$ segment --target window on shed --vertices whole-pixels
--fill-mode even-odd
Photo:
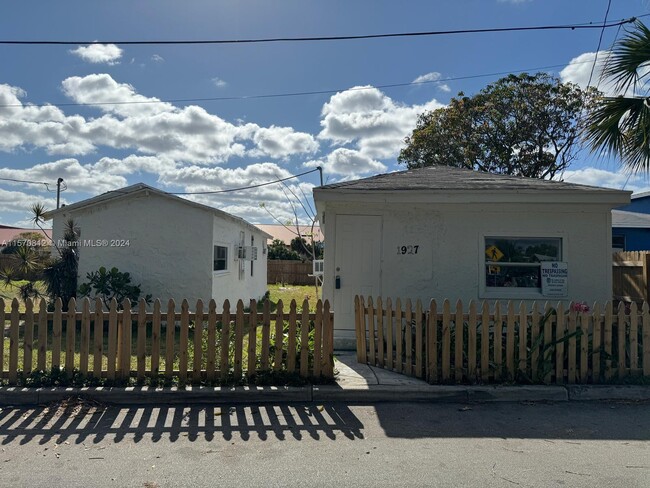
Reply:
[[[499,289],[507,287],[512,288],[541,290],[541,261],[562,261],[562,238],[494,237],[486,237],[484,242],[485,262],[485,281],[487,289]]]
[[[227,270],[227,266],[228,248],[224,246],[215,245],[214,248],[213,271],[222,271]]]

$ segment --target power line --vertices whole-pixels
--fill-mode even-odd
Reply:
[[[337,93],[343,91],[360,91],[376,89],[394,88],[430,84],[437,84],[450,81],[457,81],[487,77],[499,76],[514,73],[543,70],[566,67],[566,63],[550,65],[529,68],[471,75],[443,78],[436,80],[428,80],[376,85],[371,86],[308,91],[236,96],[186,98],[151,100],[142,100],[86,103],[77,103],[73,102],[29,104],[30,107],[44,107],[48,106],[63,107],[128,105],[170,103],[181,103],[227,101],[247,100],[291,97]],[[0,104],[0,108],[14,108],[26,106],[23,104]],[[592,61],[580,61],[572,64],[586,64]]]
[[[606,25],[607,25],[607,20],[611,6],[611,0],[608,0],[607,8],[603,22],[595,55],[593,63],[591,69],[589,79],[587,86],[590,86],[594,72],[598,57],[598,53],[599,53]],[[622,25],[620,23],[619,27]]]
[[[133,41],[117,40],[90,41],[86,40],[67,41],[47,40],[0,40],[0,44],[7,45],[91,45],[104,44],[127,45],[189,45],[212,44],[250,44],[288,42],[305,42],[354,40],[407,37],[417,37],[466,34],[511,32],[557,30],[574,30],[607,28],[634,22],[637,17],[634,17],[602,25],[590,22],[586,23],[572,24],[514,27],[446,30],[442,31],[428,31],[336,36],[292,37],[239,39],[179,40],[137,40]]]
[[[171,195],[198,195],[215,194],[232,192],[256,188],[278,183],[303,176],[314,172],[319,171],[319,168],[314,168],[314,169],[301,173],[278,179],[268,182],[242,187],[223,190],[210,191],[194,192],[164,192]]]
[[[18,179],[8,178],[0,178],[0,180],[20,183],[33,184],[39,184],[46,185],[46,187],[49,183],[37,181],[22,180]]]

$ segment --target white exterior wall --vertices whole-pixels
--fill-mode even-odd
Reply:
[[[454,302],[460,298],[466,307],[470,300],[522,300],[523,295],[505,288],[495,294],[484,289],[484,236],[511,237],[561,237],[563,246],[562,259],[568,263],[569,272],[567,301],[571,300],[603,302],[612,298],[611,255],[611,205],[605,204],[493,203],[489,204],[463,203],[436,204],[336,202],[329,201],[322,204],[326,222],[321,222],[326,241],[323,299],[329,299],[335,312],[339,305],[335,301],[334,278],[336,274],[336,242],[343,237],[336,235],[337,215],[370,215],[381,216],[380,263],[380,282],[376,293],[383,297],[420,299],[427,304],[431,298],[442,301],[446,297]],[[354,324],[335,320],[335,347],[348,347],[354,345]],[[403,245],[419,245],[417,256],[397,254],[397,247]],[[530,305],[534,299],[543,302],[548,299],[536,293],[525,301]],[[341,280],[348,278],[341,269]],[[342,299],[353,301],[353,295]]]
[[[179,305],[185,297],[193,306],[198,298],[210,299],[212,275],[212,249],[211,245],[212,213],[153,194],[147,195],[139,194],[134,196],[72,211],[70,215],[65,212],[54,217],[53,234],[60,239],[64,222],[72,217],[81,230],[81,242],[92,240],[108,240],[109,246],[90,247],[85,245],[79,248],[79,284],[85,282],[87,273],[98,270],[102,265],[108,269],[115,267],[132,275],[132,284],[140,284],[143,295],[149,294],[165,303],[172,297]],[[112,240],[128,240],[129,246],[110,246]]]
[[[243,226],[236,221],[216,216],[214,218],[213,244],[228,247],[228,265],[226,271],[212,271],[212,295],[220,307],[226,298],[231,302],[231,307],[241,298],[247,306],[249,299],[261,299],[267,291],[267,256],[266,247],[267,235],[248,226]],[[240,240],[240,231],[244,231],[244,246],[251,246],[251,235],[255,240],[253,246],[258,248],[257,257],[255,261],[244,260],[244,274],[243,279],[239,279],[239,261],[235,259]],[[251,277],[251,264],[254,269]]]

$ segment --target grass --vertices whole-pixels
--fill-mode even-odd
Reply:
[[[5,302],[5,309],[9,312],[13,298],[18,298],[19,304],[19,312],[25,312],[25,304],[18,296],[19,287],[29,282],[26,280],[15,280],[8,284],[0,281],[0,296]],[[45,290],[45,284],[41,281],[36,281],[35,284],[37,289],[43,294]]]
[[[316,304],[317,300],[321,297],[321,289],[320,287],[317,294],[314,286],[300,285],[291,285],[272,284],[268,285],[270,295],[269,299],[271,303],[272,312],[276,310],[278,300],[283,300],[284,310],[288,310],[288,307],[292,299],[295,299],[298,307],[300,309],[305,298],[309,299],[310,312],[315,312]]]

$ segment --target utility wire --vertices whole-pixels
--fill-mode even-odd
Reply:
[[[5,181],[15,182],[19,183],[36,184],[48,185],[49,183],[37,181],[22,180],[18,179],[8,178],[0,178],[0,180]]]
[[[30,107],[44,107],[49,106],[62,107],[131,105],[142,104],[177,103],[228,101],[280,98],[337,93],[343,91],[360,91],[376,89],[381,89],[444,83],[450,81],[457,81],[480,78],[499,76],[514,73],[543,70],[566,67],[567,63],[521,69],[454,77],[443,78],[436,80],[427,80],[358,87],[308,91],[252,95],[196,98],[187,98],[152,100],[148,100],[83,103],[68,102],[62,103],[51,103],[29,104]],[[23,104],[0,104],[0,108],[16,108],[26,106]],[[572,64],[586,64],[592,61],[580,61]]]
[[[249,44],[287,42],[304,42],[353,40],[408,37],[419,37],[445,35],[533,31],[596,29],[607,28],[634,22],[637,17],[633,17],[608,24],[591,23],[533,26],[468,29],[392,33],[357,35],[300,37],[255,38],[249,39],[169,40],[137,40],[133,41],[117,40],[90,41],[86,40],[65,41],[49,40],[0,40],[0,44],[5,45],[91,45],[102,44],[129,45],[186,45],[209,44]]]
[[[608,0],[607,8],[606,11],[601,30],[595,55],[593,63],[591,69],[589,79],[587,86],[590,86],[598,58],[598,53],[599,53],[603,37],[606,25],[607,25],[607,20],[611,6],[611,0]],[[619,28],[620,26],[623,24],[619,24]]]
[[[6,181],[19,183],[34,184],[43,185],[45,186],[47,191],[53,192],[57,190],[55,190],[50,188],[51,183],[37,181],[25,180],[10,178],[0,178],[0,181]],[[66,186],[64,182],[64,186],[61,189],[61,191],[65,191],[67,188],[67,184]]]
[[[250,189],[257,188],[269,185],[283,182],[291,179],[298,178],[305,175],[315,172],[320,170],[318,168],[314,168],[314,169],[301,173],[263,183],[242,187],[223,190],[208,191],[196,192],[164,192],[171,195],[198,195],[215,194],[232,192]]]

